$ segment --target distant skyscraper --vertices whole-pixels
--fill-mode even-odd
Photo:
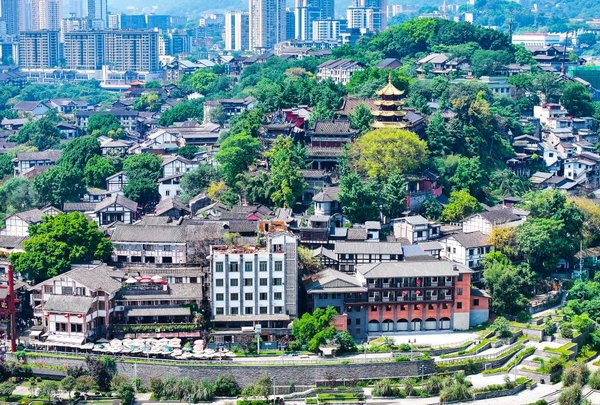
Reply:
[[[312,36],[312,41],[333,41],[338,40],[342,31],[346,30],[347,24],[345,20],[321,19],[313,21]]]
[[[59,31],[38,30],[36,31],[22,31],[19,36],[19,66],[23,68],[35,69],[36,68],[53,68],[58,66],[59,58]]]
[[[102,28],[106,28],[108,25],[108,13],[107,0],[88,0],[88,18],[93,21],[101,21]]]
[[[318,6],[319,1],[311,0],[296,0],[295,17],[295,39],[302,40],[312,40],[312,22],[322,17],[321,16],[321,10]]]
[[[120,29],[125,30],[142,30],[146,29],[147,25],[146,20],[146,15],[131,15],[121,14],[120,19]]]
[[[64,11],[64,15],[71,17],[82,18],[87,17],[87,13],[84,0],[65,0],[63,4]]]
[[[139,31],[107,31],[104,44],[105,50],[105,62],[111,69],[119,71],[154,72],[159,71],[159,47],[158,32],[154,31]]]
[[[225,49],[230,51],[234,50],[239,51],[247,50],[249,46],[249,40],[248,36],[249,32],[249,16],[247,12],[236,11],[238,12],[229,12],[225,14]]]
[[[37,0],[37,16],[33,17],[34,22],[37,21],[38,25],[35,29],[44,30],[60,31],[62,18],[63,16],[62,5],[62,0]]]
[[[146,25],[148,29],[153,29],[157,28],[157,29],[165,31],[169,29],[170,25],[170,15],[162,15],[150,14],[146,16]]]
[[[14,35],[18,34],[19,30],[19,0],[0,0],[0,14],[6,25],[6,35]]]
[[[64,33],[64,56],[66,67],[69,69],[94,70],[101,70],[104,63],[104,47],[105,33],[100,31],[83,31],[79,32],[74,32]]]
[[[292,8],[287,8],[286,11],[286,29],[285,40],[291,40],[295,39],[295,10]]]
[[[33,0],[19,0],[19,31],[31,30],[34,29],[33,24]]]
[[[286,15],[285,10],[286,0],[249,0],[249,47],[253,50],[263,50],[273,48],[275,44],[284,40],[286,32]]]

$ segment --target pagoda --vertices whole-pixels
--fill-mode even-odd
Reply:
[[[404,94],[405,92],[396,88],[392,83],[390,74],[388,80],[388,84],[382,89],[376,92],[379,98],[372,103],[377,107],[371,112],[375,120],[370,126],[375,129],[384,128],[406,129],[410,124],[406,119],[407,112],[403,108],[405,103]]]

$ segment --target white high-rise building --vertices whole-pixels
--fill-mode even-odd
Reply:
[[[338,39],[340,35],[341,31],[345,30],[347,25],[345,20],[320,19],[313,21],[312,26],[312,40],[316,42],[321,41],[334,41]]]
[[[93,21],[97,22],[95,25],[97,26],[101,25],[105,29],[108,25],[108,13],[107,0],[88,0],[88,18]],[[96,21],[102,21],[99,23]]]
[[[247,12],[236,11],[238,12],[229,12],[225,14],[225,50],[232,51],[232,50],[239,51],[247,50],[249,46],[249,16]]]
[[[62,0],[37,0],[37,14],[32,20],[38,24],[37,29],[59,31],[61,27],[61,23],[63,14],[62,7]]]
[[[369,32],[382,31],[386,29],[387,17],[387,0],[355,0],[353,5],[347,8],[348,29],[359,29],[364,32]]]
[[[0,0],[0,12],[2,19],[6,25],[6,35],[14,35],[18,34],[19,28],[19,0]]]
[[[256,51],[266,50],[273,48],[275,44],[284,40],[286,32],[286,0],[249,0],[249,49]]]

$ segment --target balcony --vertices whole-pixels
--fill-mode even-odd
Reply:
[[[423,296],[416,296],[416,301],[423,301],[424,297],[423,299]]]
[[[446,300],[452,300],[452,296],[451,294],[449,295],[445,295],[444,298]]]
[[[379,297],[377,296],[373,297],[369,297],[369,302],[377,302],[379,301]]]
[[[448,287],[453,285],[452,281],[446,281],[445,280],[444,285]]]

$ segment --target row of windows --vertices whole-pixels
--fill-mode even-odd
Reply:
[[[69,332],[68,327],[69,325],[66,323],[56,323],[55,326],[57,332]],[[72,323],[74,324],[70,324],[70,332],[76,332],[81,333],[83,330],[83,325],[81,324],[76,324]]]
[[[423,304],[417,304],[412,306],[414,310],[419,310],[423,309]],[[376,305],[372,305],[370,310],[373,312],[378,312],[380,307]],[[406,311],[409,305],[405,304],[400,305],[400,311]],[[389,312],[393,310],[393,307],[390,305],[386,305],[385,311]],[[445,303],[442,303],[441,306],[442,309],[448,309],[450,304]],[[427,309],[432,310],[435,308],[434,304],[426,304]],[[457,301],[457,308],[460,309],[462,308],[462,303]],[[357,306],[355,308],[358,312],[361,309]]]
[[[283,285],[283,278],[272,278],[272,286],[279,286]],[[239,279],[229,279],[229,285],[233,287],[239,286]],[[259,286],[268,286],[268,278],[259,278]],[[253,279],[247,277],[244,281],[244,286],[253,286]],[[215,279],[215,286],[220,287],[224,286],[224,279]]]
[[[230,262],[229,265],[229,272],[239,272],[239,262]],[[267,272],[268,267],[268,263],[265,261],[259,261],[259,272]],[[274,271],[283,271],[283,261],[274,261]],[[253,262],[244,262],[244,272],[253,272]],[[223,272],[224,268],[224,262],[215,262],[215,272]]]
[[[244,293],[244,300],[251,301],[255,298],[253,293]],[[230,301],[239,301],[239,293],[230,293]],[[268,293],[262,292],[264,293],[259,293],[259,300],[264,301],[268,300]],[[274,300],[282,300],[282,292],[276,292],[272,295]],[[224,293],[216,293],[216,301],[224,301]]]
[[[254,307],[244,307],[244,315],[254,315]],[[273,309],[274,314],[283,314],[283,306],[274,306]],[[239,315],[239,307],[230,307],[230,315]],[[215,309],[216,315],[224,315],[224,307],[216,307]],[[259,307],[259,314],[268,314],[268,307]]]

